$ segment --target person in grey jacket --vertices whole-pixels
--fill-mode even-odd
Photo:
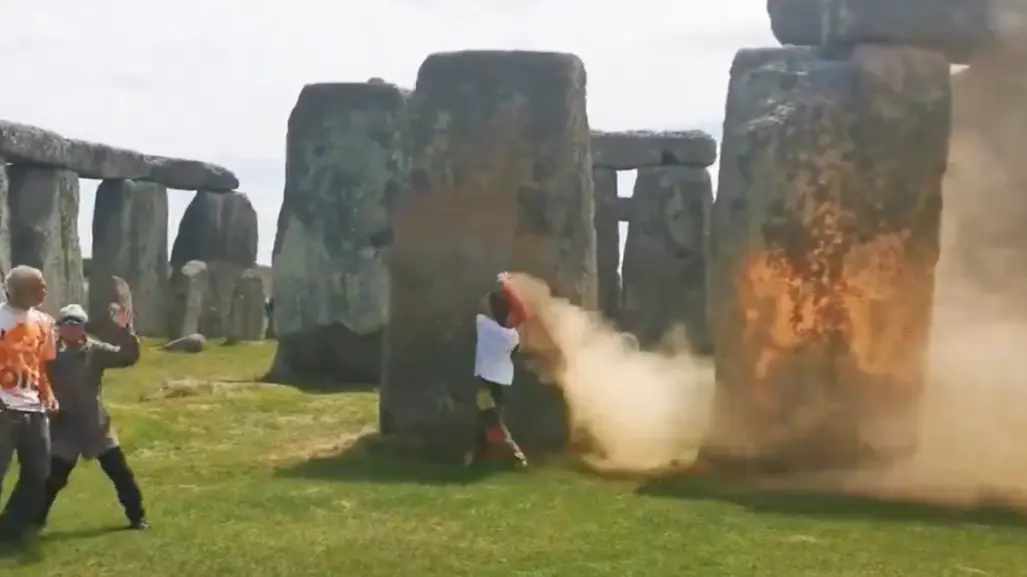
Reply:
[[[96,459],[113,484],[132,529],[148,528],[140,489],[128,464],[101,398],[103,374],[106,369],[130,367],[139,360],[140,344],[132,328],[128,311],[116,304],[111,307],[112,322],[101,324],[110,342],[105,342],[87,334],[85,326],[89,319],[81,306],[74,304],[63,307],[57,317],[58,342],[56,359],[51,363],[50,374],[53,391],[63,409],[50,423],[51,451],[50,474],[46,484],[46,501],[38,525],[43,526],[58,494],[65,486],[79,458]]]

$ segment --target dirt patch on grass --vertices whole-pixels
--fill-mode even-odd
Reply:
[[[228,392],[238,392],[270,388],[274,386],[264,383],[249,381],[184,379],[168,379],[155,391],[144,394],[139,398],[141,402],[169,399],[179,399]]]
[[[283,451],[277,451],[267,456],[268,463],[278,464],[286,462],[333,458],[349,453],[374,451],[379,449],[381,445],[381,437],[373,427],[365,427],[355,432],[341,433],[330,436],[293,443]]]

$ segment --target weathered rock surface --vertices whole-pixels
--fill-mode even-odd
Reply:
[[[617,197],[615,204],[615,209],[617,220],[620,222],[630,222],[634,209],[634,204],[632,198],[628,197]]]
[[[630,170],[654,166],[681,165],[705,167],[715,164],[717,155],[716,142],[711,135],[699,130],[654,132],[648,131],[610,132],[592,131],[591,138],[593,166],[617,170]]]
[[[55,132],[33,126],[0,119],[0,156],[6,157],[8,161],[71,170],[84,178],[97,179],[124,179],[147,180],[161,183],[169,188],[187,190],[230,191],[240,186],[237,176],[225,167],[197,161],[141,154],[135,151],[74,139],[66,138]]]
[[[473,371],[475,316],[485,292],[495,287],[496,274],[504,270],[524,271],[547,281],[557,294],[589,308],[597,306],[597,293],[592,168],[588,154],[590,137],[585,105],[586,75],[581,60],[570,54],[531,52],[469,51],[431,55],[421,66],[411,103],[412,195],[396,214],[390,268],[392,280],[380,412],[384,432],[402,435],[448,455],[467,449],[475,416]],[[522,371],[508,401],[509,426],[530,446],[562,445],[567,436],[562,399]]]
[[[999,2],[972,0],[767,0],[767,7],[775,37],[783,44],[814,46],[841,46],[865,43],[916,46],[945,52],[953,62],[965,63],[977,52],[991,43],[999,33],[999,18],[993,19],[992,14],[998,14]],[[1027,5],[1021,4],[1014,12],[1027,13]]]
[[[92,228],[92,260],[89,273],[90,294],[89,307],[91,315],[103,312],[109,301],[103,291],[94,288],[106,286],[112,276],[123,277],[135,290],[135,327],[138,334],[145,336],[164,336],[167,324],[169,281],[167,228],[169,215],[167,190],[165,186],[154,182],[123,180],[105,180],[97,188]]]
[[[672,328],[680,325],[685,329],[693,351],[703,354],[712,353],[706,317],[706,249],[708,232],[707,223],[713,199],[711,179],[706,168],[686,167],[658,167],[639,170],[632,198],[635,208],[629,225],[624,254],[623,274],[622,327],[635,335],[643,347],[652,347],[660,342]]]
[[[258,240],[257,214],[246,195],[238,192],[223,194],[199,191],[184,212],[172,250],[170,262],[173,269],[193,260],[205,262],[208,268],[209,294],[199,332],[210,338],[224,337],[229,324],[228,317],[236,281],[244,271],[255,266]]]
[[[950,113],[949,65],[940,54],[912,48],[860,46],[845,60],[826,61],[785,47],[778,61],[762,57],[753,69],[734,64],[729,88],[719,185],[712,219],[710,282],[711,320],[715,336],[717,388],[710,453],[752,460],[767,459],[790,467],[818,466],[870,457],[889,457],[914,447],[912,410],[921,391],[939,240],[942,177],[945,171]]]
[[[620,237],[617,205],[618,185],[616,172],[610,169],[596,168],[593,172],[595,199],[595,218],[598,295],[599,309],[605,317],[612,320],[617,318],[620,307],[621,292],[620,263]]]
[[[202,334],[194,333],[170,341],[164,344],[161,348],[165,351],[170,352],[193,353],[193,354],[203,352],[206,348],[207,340]]]
[[[171,253],[171,264],[179,266],[191,260],[201,260],[205,262],[229,262],[244,267],[251,267],[255,264],[258,241],[257,214],[246,194],[238,192],[223,194],[199,191],[187,207],[181,220]]]
[[[85,285],[77,222],[79,206],[79,179],[75,173],[58,169],[12,165],[8,169],[9,185],[8,200],[11,235],[11,265],[30,265],[40,269],[47,281],[48,292],[42,308],[50,314],[55,314],[63,306],[70,303],[82,303],[85,296]]]
[[[207,263],[200,261],[191,261],[173,270],[170,280],[171,299],[168,306],[168,321],[167,334],[169,339],[173,339],[199,332],[202,319],[209,307],[210,295],[210,283]]]
[[[229,312],[229,319],[226,331],[228,342],[255,341],[264,340],[265,328],[265,300],[262,276],[258,270],[251,269],[242,273],[237,280],[235,286]]]
[[[4,159],[0,156],[0,274],[5,275],[11,268],[10,255],[11,257],[11,238],[9,208],[9,182],[7,172],[8,168]]]
[[[408,162],[403,141],[405,99],[399,88],[383,83],[309,84],[303,89],[290,116],[287,138],[286,183],[275,242],[273,263],[274,327],[280,346],[269,378],[281,382],[312,382],[365,385],[379,382],[381,366],[381,338],[389,317],[389,276],[386,259],[392,235],[392,208],[408,192]]]

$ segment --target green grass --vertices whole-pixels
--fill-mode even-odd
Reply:
[[[153,531],[140,533],[116,530],[124,523],[112,490],[94,462],[81,465],[59,500],[45,535],[30,547],[0,558],[0,573],[6,577],[52,576],[239,577],[348,575],[357,577],[438,576],[763,576],[1027,576],[1027,523],[1002,512],[959,512],[923,507],[805,496],[770,496],[732,491],[708,481],[669,483],[640,488],[630,483],[605,481],[556,466],[525,472],[499,469],[475,475],[461,469],[400,460],[378,452],[333,450],[375,423],[374,393],[309,394],[284,387],[251,387],[243,381],[205,389],[194,395],[147,400],[167,378],[244,381],[266,370],[273,352],[271,344],[212,349],[200,356],[175,356],[148,349],[139,367],[109,374],[106,397],[147,499]]]

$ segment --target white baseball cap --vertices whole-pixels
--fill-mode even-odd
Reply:
[[[83,325],[88,322],[88,316],[83,307],[77,304],[70,304],[60,309],[57,319],[58,324],[70,324]]]

